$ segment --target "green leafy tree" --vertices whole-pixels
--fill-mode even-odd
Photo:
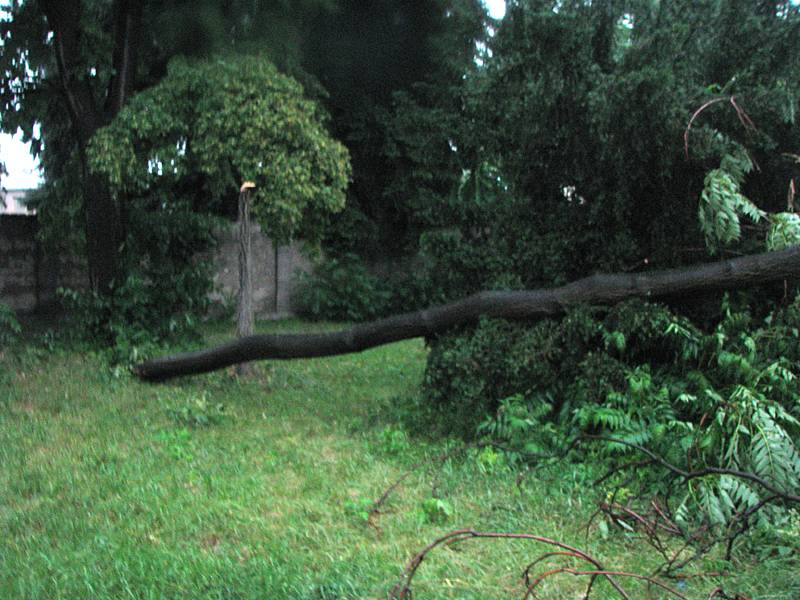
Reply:
[[[365,258],[399,258],[416,247],[419,234],[426,226],[429,206],[459,177],[459,169],[449,144],[464,114],[460,107],[462,77],[472,66],[476,42],[486,38],[486,12],[481,0],[379,0],[372,2],[344,0],[335,15],[312,18],[305,39],[302,67],[320,81],[330,96],[325,102],[331,112],[334,135],[349,147],[353,162],[353,182],[349,189],[347,209],[334,220],[335,226],[326,240],[326,248],[342,257],[353,252]]]
[[[199,62],[173,61],[165,78],[158,84],[138,94],[110,125],[97,132],[88,149],[91,171],[102,176],[116,195],[143,195],[179,188],[191,180],[213,204],[231,197],[244,179],[256,182],[251,209],[265,232],[281,242],[300,234],[310,242],[321,238],[327,215],[343,208],[350,169],[347,150],[328,135],[321,107],[304,96],[302,87],[293,79],[279,73],[275,66],[263,57],[229,57]]]
[[[242,51],[258,47],[284,58],[285,65],[299,63],[299,46],[295,30],[306,11],[325,13],[334,7],[332,0],[305,0],[298,2],[227,2],[171,0],[164,2],[135,2],[127,0],[31,0],[4,5],[0,31],[4,45],[0,58],[0,125],[4,131],[14,132],[21,127],[26,141],[31,141],[35,155],[41,153],[46,183],[38,208],[47,231],[53,231],[53,240],[71,238],[85,249],[93,290],[109,296],[125,277],[125,258],[118,252],[130,230],[127,222],[128,210],[88,168],[87,149],[93,134],[110,123],[132,96],[164,78],[170,60],[177,55],[204,56],[223,51]],[[78,229],[83,235],[60,235]]]
[[[76,157],[70,166],[81,174],[86,246],[90,276],[94,289],[109,294],[119,273],[118,249],[124,237],[120,208],[113,200],[109,191],[87,170],[86,149],[93,134],[114,116],[134,92],[141,36],[142,3],[118,0],[110,9],[106,3],[95,2],[34,0],[23,3],[15,2],[4,10],[6,18],[2,23],[3,51],[0,87],[3,108],[2,126],[5,131],[14,131],[21,126],[26,137],[31,139],[36,121],[59,110],[58,124],[68,131],[68,140],[60,143],[70,148],[61,158]],[[40,139],[34,146],[35,153],[42,149]]]
[[[196,261],[197,254],[210,248],[217,220],[209,215],[235,209],[236,192],[244,179],[258,184],[252,199],[252,211],[267,234],[280,241],[301,234],[312,243],[321,236],[328,214],[343,207],[350,166],[346,149],[328,135],[321,108],[304,96],[302,87],[262,57],[233,56],[208,61],[174,60],[161,82],[136,95],[109,125],[96,132],[86,153],[91,173],[109,189],[113,201],[126,210],[126,241],[119,253],[123,274],[109,295],[69,293],[66,298],[81,315],[81,330],[117,349],[115,358],[126,362],[154,349],[152,342],[190,331],[198,316],[205,312],[211,280],[207,261]]]
[[[477,193],[458,193],[465,185],[459,180],[427,202],[426,264],[433,266],[431,281],[443,297],[457,297],[483,288],[543,286],[576,279],[593,272],[687,265],[702,257],[705,236],[698,222],[698,203],[708,171],[731,175],[728,199],[738,199],[739,210],[776,212],[785,206],[787,184],[796,173],[796,164],[782,155],[796,152],[800,55],[793,40],[800,29],[800,9],[790,2],[757,4],[730,1],[658,3],[511,1],[504,19],[486,41],[487,51],[460,84],[458,109],[465,126],[453,128],[450,141],[459,175],[475,176],[483,164],[497,171]],[[710,106],[691,129],[688,159],[682,141],[691,114],[711,99],[732,96],[756,126],[744,128],[724,101]],[[454,112],[443,96],[421,110],[420,123]],[[763,245],[764,231],[747,229],[732,250],[741,251]],[[759,168],[731,174],[737,143]],[[438,164],[419,152],[418,173]]]

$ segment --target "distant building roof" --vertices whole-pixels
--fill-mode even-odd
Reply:
[[[5,214],[30,215],[35,214],[35,210],[29,209],[25,206],[25,197],[33,190],[25,189],[4,189],[0,191],[0,214]]]

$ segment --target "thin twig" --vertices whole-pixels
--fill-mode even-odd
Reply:
[[[481,447],[483,444],[466,444],[446,451],[431,459],[421,461],[413,466],[404,473],[384,491],[382,495],[372,505],[368,511],[369,518],[379,514],[381,508],[392,494],[400,485],[404,481],[412,474],[422,469],[428,468],[433,465],[440,465],[454,456],[474,447]]]
[[[527,565],[523,572],[523,580],[526,586],[530,585],[530,571],[535,565],[553,556],[565,556],[582,559],[580,555],[569,551],[565,551],[553,551],[545,553],[541,555]]]
[[[450,544],[468,539],[482,538],[495,539],[519,539],[535,541],[557,547],[568,552],[573,556],[590,563],[595,567],[596,571],[586,571],[586,575],[603,576],[623,598],[630,600],[630,597],[615,579],[613,571],[606,573],[601,563],[583,551],[559,541],[538,535],[523,533],[489,532],[480,532],[473,529],[460,529],[448,533],[431,542],[411,559],[395,586],[390,590],[388,598],[392,600],[405,600],[411,598],[411,583],[419,566],[429,553],[438,546]]]
[[[648,576],[621,571],[597,570],[585,570],[583,571],[567,567],[550,570],[539,577],[528,590],[524,598],[528,598],[533,589],[545,578],[558,573],[566,573],[578,576],[585,576],[589,575],[610,577],[611,576],[632,578],[645,581],[649,584],[654,585],[683,600],[688,600],[686,596],[653,578]]]
[[[612,442],[633,448],[647,455],[655,462],[686,480],[694,479],[710,475],[728,475],[754,482],[781,499],[793,502],[800,502],[800,496],[778,489],[775,485],[751,472],[719,467],[707,467],[692,471],[687,471],[672,464],[662,457],[641,445],[628,441],[606,436],[588,434],[580,436],[583,439]]]
[[[725,101],[727,98],[724,97],[720,98],[716,98],[706,102],[695,111],[691,117],[684,132],[684,142],[685,156],[688,161],[689,157],[689,133],[694,121],[707,108],[717,103]]]
[[[612,468],[601,477],[593,482],[593,486],[596,487],[603,483],[615,474],[619,472],[630,468],[634,468],[646,466],[652,462],[649,458],[637,461],[632,461]]]
[[[731,95],[712,99],[700,106],[692,115],[688,123],[684,132],[684,147],[686,160],[689,160],[689,133],[694,122],[700,114],[708,108],[713,105],[727,100],[733,107],[740,122],[746,131],[757,131],[757,127],[748,114],[737,102],[735,96]],[[751,155],[751,159],[756,169],[760,171],[760,168]]]

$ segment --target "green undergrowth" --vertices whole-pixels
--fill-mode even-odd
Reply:
[[[355,355],[259,364],[254,378],[242,382],[226,371],[162,385],[143,384],[90,350],[16,348],[2,353],[0,371],[0,598],[290,598],[313,600],[384,597],[414,553],[445,532],[466,527],[487,531],[526,532],[550,537],[584,549],[612,569],[650,573],[658,561],[637,536],[594,524],[587,528],[599,491],[591,484],[598,475],[588,465],[562,464],[523,475],[510,469],[502,456],[476,448],[458,452],[454,440],[411,438],[391,416],[396,397],[412,393],[422,380],[427,352],[421,340],[411,340]],[[436,550],[423,562],[413,586],[415,598],[520,598],[525,590],[519,575],[527,564],[549,548],[524,541],[474,540]],[[702,577],[670,582],[690,598],[706,597],[715,586],[761,598],[791,598],[800,596],[800,578],[792,573],[790,557],[737,557],[734,563],[721,563],[714,554],[696,565],[696,571],[729,573],[724,577]],[[540,592],[542,598],[579,598],[586,582],[564,573],[547,579]],[[261,324],[262,331],[295,331],[332,326],[283,322]],[[374,515],[368,512],[374,501],[410,469],[414,469]],[[206,325],[206,344],[228,337],[230,326]],[[657,590],[629,584],[636,598],[660,598]],[[611,588],[598,582],[593,598],[614,598]]]

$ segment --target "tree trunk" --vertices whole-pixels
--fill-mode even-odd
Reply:
[[[273,269],[274,284],[273,303],[273,310],[275,318],[278,318],[279,310],[279,293],[280,289],[279,266],[280,266],[279,259],[280,246],[277,240],[273,240],[273,250],[274,254]]]
[[[53,45],[61,86],[77,142],[83,171],[85,227],[89,273],[93,290],[105,295],[111,292],[115,281],[119,276],[119,249],[122,242],[123,228],[119,209],[106,182],[89,172],[86,153],[89,142],[98,129],[109,123],[122,107],[133,89],[138,53],[142,12],[142,3],[134,0],[114,0],[113,8],[115,26],[114,35],[113,70],[102,106],[98,103],[89,75],[91,65],[86,64],[82,52],[82,0],[41,0],[41,8],[53,33]]]
[[[118,254],[122,240],[122,225],[117,204],[114,200],[108,187],[100,178],[89,173],[88,168],[83,167],[85,227],[87,246],[87,262],[91,288],[102,295],[108,295],[112,290],[115,282],[120,277]]]
[[[249,190],[245,183],[240,190],[238,206],[239,234],[239,289],[237,323],[237,337],[241,339],[252,335],[254,331],[253,296],[252,282],[251,249],[251,236],[249,212]],[[238,376],[243,377],[251,375],[253,371],[251,363],[243,362],[238,364],[236,370]]]
[[[264,359],[283,359],[306,358],[357,352],[376,346],[414,337],[436,335],[456,326],[474,322],[481,316],[511,319],[531,320],[560,314],[572,307],[582,304],[613,304],[631,297],[660,298],[677,295],[686,296],[717,290],[742,288],[763,283],[800,277],[800,246],[786,250],[703,264],[688,268],[636,274],[603,274],[587,277],[559,288],[524,291],[484,291],[458,301],[421,311],[394,316],[333,333],[282,335],[255,335],[239,339],[216,348],[166,357],[145,362],[134,367],[133,372],[143,380],[160,381],[175,377],[212,371],[245,361]]]

